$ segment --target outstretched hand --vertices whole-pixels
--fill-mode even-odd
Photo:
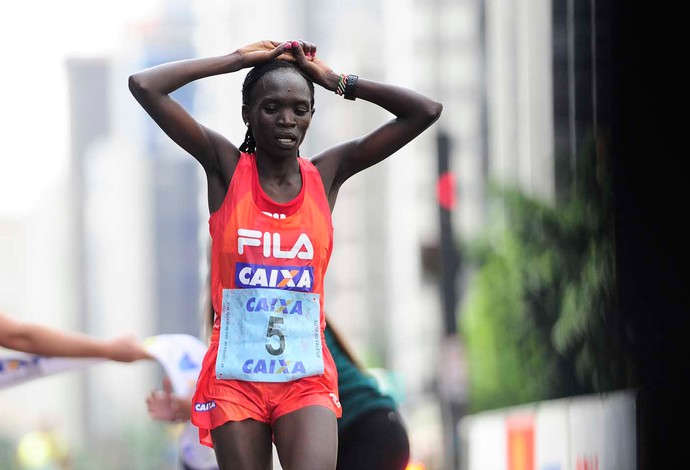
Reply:
[[[112,360],[122,362],[132,362],[143,359],[152,359],[152,357],[134,335],[127,335],[109,340],[107,344],[107,357]]]

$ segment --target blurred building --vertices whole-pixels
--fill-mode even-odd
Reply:
[[[154,259],[156,330],[160,333],[185,333],[199,336],[201,329],[200,301],[204,270],[199,267],[206,255],[207,248],[199,242],[199,219],[207,206],[202,172],[195,160],[173,143],[141,109],[132,97],[128,96],[127,115],[131,117],[138,116],[129,123],[139,126],[144,130],[141,136],[145,156],[151,169],[149,184],[151,200],[151,215],[154,244]],[[189,58],[195,55],[192,39],[194,25],[188,1],[184,0],[167,1],[162,16],[156,23],[140,26],[140,37],[139,56],[134,58],[130,72],[169,61]],[[192,84],[174,93],[173,97],[191,112],[195,111],[196,86]]]
[[[486,85],[488,145],[488,175],[500,183],[519,188],[548,200],[554,200],[555,192],[554,165],[554,99],[551,0],[531,1],[499,1],[487,0],[483,2],[485,27],[486,63]]]
[[[72,169],[71,179],[73,220],[76,226],[72,240],[75,254],[77,307],[80,319],[78,330],[102,337],[111,336],[118,331],[132,331],[141,336],[151,334],[152,278],[151,234],[149,228],[149,208],[147,202],[147,168],[137,146],[118,137],[117,126],[121,118],[115,114],[112,104],[117,98],[111,91],[113,64],[112,59],[71,59],[67,65],[70,90]],[[117,435],[153,384],[153,370],[150,366],[136,365],[127,368],[114,364],[105,364],[87,371],[82,388],[85,414],[83,425],[85,439]]]
[[[62,329],[85,332],[103,338],[130,331],[141,338],[158,333],[201,333],[200,300],[204,272],[199,268],[206,249],[199,243],[199,210],[203,204],[196,165],[147,119],[127,89],[127,76],[138,69],[161,62],[191,56],[189,1],[162,1],[160,17],[143,24],[132,24],[123,34],[121,51],[109,56],[70,59],[64,64],[68,87],[69,147],[68,177],[42,196],[35,208],[23,215],[0,220],[0,276],[1,309],[22,319]],[[3,390],[3,401],[11,406],[0,406],[0,435],[17,436],[34,430],[42,420],[50,420],[69,442],[76,446],[93,447],[104,440],[121,438],[132,426],[150,422],[145,409],[145,395],[160,382],[161,368],[152,363],[126,364],[105,363],[81,373],[63,374]],[[193,86],[175,97],[193,109]]]
[[[566,200],[576,171],[576,162],[588,145],[611,129],[609,92],[610,88],[610,9],[600,2],[506,0],[482,0],[485,57],[484,80],[486,84],[487,158],[489,178],[551,202]]]
[[[144,118],[139,107],[128,92],[126,78],[133,71],[163,62],[193,55],[186,2],[170,2],[155,23],[134,26],[125,55],[102,59],[71,60],[68,66],[71,92],[74,188],[81,188],[81,194],[74,197],[75,220],[82,225],[80,235],[75,237],[82,261],[83,329],[93,334],[106,335],[124,328],[142,336],[165,333],[201,334],[200,309],[201,275],[198,261],[205,253],[198,240],[199,184],[195,164],[165,137],[155,125]],[[85,428],[107,435],[126,425],[129,413],[142,413],[145,394],[159,382],[160,371],[154,365],[137,365],[116,371],[116,365],[105,365],[88,372],[86,391],[89,412]],[[194,88],[190,86],[174,97],[189,109],[193,107]]]

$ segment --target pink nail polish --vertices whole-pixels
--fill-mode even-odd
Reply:
[[[288,42],[285,46],[286,49],[290,49],[292,46],[292,44]]]

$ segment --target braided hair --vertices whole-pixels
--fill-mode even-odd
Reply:
[[[279,69],[292,69],[301,75],[306,81],[310,91],[311,97],[311,105],[313,108],[314,102],[314,86],[312,81],[295,63],[275,59],[274,60],[260,64],[252,68],[246,75],[242,88],[242,104],[249,106],[251,94],[256,84],[265,75],[269,72]],[[250,126],[248,125],[244,140],[239,150],[246,153],[255,153],[256,149],[256,143]]]

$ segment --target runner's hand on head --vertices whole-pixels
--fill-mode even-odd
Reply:
[[[303,41],[292,41],[292,47],[288,49],[290,53],[294,58],[297,64],[313,81],[321,86],[328,88],[326,80],[329,74],[333,74],[331,67],[324,61],[316,57],[317,50],[317,46],[311,43]]]
[[[122,362],[132,362],[143,359],[152,359],[152,357],[134,335],[128,335],[112,339],[113,340],[108,341],[107,348],[106,357],[112,360]]]
[[[240,55],[243,60],[245,69],[275,59],[294,61],[293,56],[287,53],[292,45],[288,42],[279,42],[268,40],[264,40],[242,47],[235,52]]]
[[[307,60],[311,61],[316,57],[317,47],[315,44],[302,40],[292,41],[292,46],[295,47],[298,45],[304,54]],[[296,49],[295,50],[292,52],[296,52]]]

